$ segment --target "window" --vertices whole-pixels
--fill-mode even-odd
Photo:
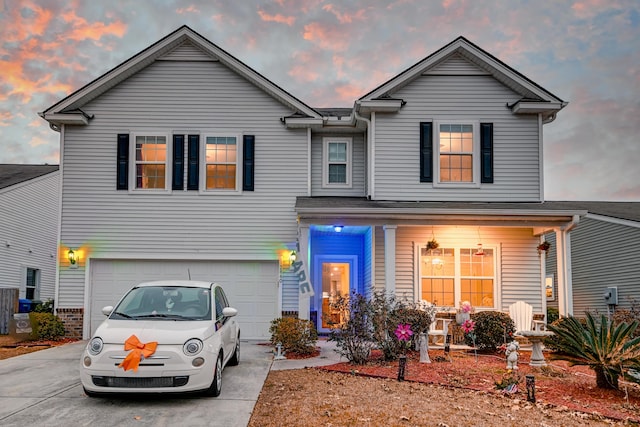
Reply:
[[[219,190],[226,190],[237,191],[239,186],[238,181],[238,149],[238,138],[235,136],[206,136],[204,139],[204,170],[202,174],[204,181],[204,188],[206,191]]]
[[[133,164],[135,177],[135,189],[154,190],[166,190],[168,182],[167,176],[168,172],[167,159],[169,158],[168,151],[169,147],[167,135],[161,134],[139,134],[134,136],[135,143],[132,148],[134,152],[135,163]]]
[[[479,158],[478,123],[447,123],[437,122],[435,128],[435,154],[436,164],[435,171],[437,175],[436,183],[459,185],[467,185],[479,183]]]
[[[40,269],[26,268],[25,293],[25,298],[30,300],[39,299],[40,277]]]
[[[323,187],[351,187],[351,138],[323,138]]]
[[[496,279],[496,248],[486,248],[482,249],[463,247],[442,247],[435,250],[429,250],[423,244],[419,249],[419,294],[421,298],[441,307],[456,307],[459,301],[469,301],[475,307],[495,308]]]

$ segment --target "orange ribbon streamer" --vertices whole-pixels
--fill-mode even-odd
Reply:
[[[146,358],[152,355],[156,350],[158,343],[156,342],[142,343],[134,334],[125,341],[124,346],[125,350],[132,350],[120,364],[118,367],[122,367],[125,371],[131,369],[136,373],[138,370],[139,364],[143,358]]]

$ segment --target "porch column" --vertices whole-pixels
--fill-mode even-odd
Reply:
[[[564,316],[573,315],[572,285],[570,239],[570,232],[563,228],[555,229],[557,260],[558,297],[558,307],[560,316]]]
[[[384,243],[385,289],[386,293],[395,293],[396,285],[396,233],[397,225],[383,225],[384,233]]]
[[[308,244],[309,240],[309,225],[300,225],[298,228],[298,237],[299,251],[298,255],[306,267],[306,271],[310,273],[310,268]],[[310,320],[310,297],[308,293],[299,292],[298,317],[305,320]],[[311,284],[310,278],[308,279]]]

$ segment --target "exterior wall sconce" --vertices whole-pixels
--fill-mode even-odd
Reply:
[[[283,270],[288,270],[296,260],[297,258],[297,254],[295,250],[293,250],[289,252],[284,252],[281,257],[281,265]]]
[[[75,269],[79,268],[78,267],[78,258],[75,252],[71,249],[69,249],[67,253],[67,257],[70,265],[70,268]]]
[[[343,228],[343,226],[341,225],[334,225],[334,227],[333,227],[335,232],[338,233],[342,232]]]

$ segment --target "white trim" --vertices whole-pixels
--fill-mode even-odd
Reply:
[[[236,133],[220,133],[209,131],[205,131],[200,134],[199,171],[199,194],[214,194],[218,195],[227,194],[242,194],[243,158],[243,135]],[[206,169],[207,164],[206,159],[206,149],[207,143],[206,141],[208,137],[217,138],[215,137],[226,138],[235,138],[236,142],[236,178],[235,189],[206,189],[206,183],[207,180]]]
[[[357,291],[358,269],[357,255],[341,255],[321,254],[319,255],[315,255],[313,261],[313,268],[314,272],[313,277],[313,281],[315,290],[315,294],[313,297],[316,310],[317,313],[316,324],[318,331],[326,332],[330,330],[329,328],[322,328],[322,319],[321,315],[323,294],[322,285],[322,269],[318,267],[323,263],[327,262],[334,263],[348,263],[350,267],[349,276],[349,294],[351,294],[355,287]]]
[[[597,214],[587,213],[585,218],[588,218],[605,222],[637,228],[640,228],[640,222],[635,221],[631,220],[623,219]]]
[[[542,114],[538,114],[538,130],[539,156],[538,154],[539,162],[539,195],[540,193],[539,201],[544,201],[544,168],[543,135],[543,119]],[[494,148],[495,151],[495,145]]]
[[[391,225],[387,224],[383,226],[384,234],[384,264],[385,286],[385,291],[389,293],[395,293],[396,289],[396,235],[397,225]]]
[[[438,120],[433,122],[433,167],[434,171],[433,188],[480,188],[480,135],[479,122],[471,120]],[[472,125],[472,131],[473,142],[472,153],[472,182],[442,182],[440,176],[440,132],[439,130],[441,125]]]
[[[493,302],[493,307],[478,307],[482,310],[500,310],[502,301],[501,296],[501,286],[502,266],[500,261],[501,257],[501,246],[499,243],[483,242],[483,250],[490,249],[494,251]],[[458,302],[462,300],[461,295],[461,281],[462,277],[460,269],[461,258],[460,253],[460,249],[474,249],[473,245],[465,243],[450,243],[446,241],[442,241],[439,248],[446,249],[453,249],[455,261],[454,272],[454,307],[444,306],[439,307],[457,308]],[[422,299],[422,265],[420,261],[421,255],[421,248],[426,247],[427,241],[423,242],[414,242],[414,261],[416,268],[414,268],[414,296],[417,301]]]
[[[353,154],[352,156],[353,145],[351,137],[323,137],[322,176],[322,188],[352,188],[352,172]],[[340,164],[344,163],[346,166],[346,183],[329,183],[329,163],[334,164]],[[333,161],[335,162],[329,162],[329,152],[328,148],[330,143],[335,143],[346,144],[346,162]]]
[[[129,193],[166,193],[171,192],[171,187],[172,165],[171,157],[172,152],[171,148],[173,143],[170,132],[163,132],[151,131],[138,130],[129,132],[129,178]],[[137,188],[137,184],[136,167],[138,164],[136,156],[137,148],[136,138],[139,137],[164,137],[165,141],[165,189],[145,188]]]
[[[87,262],[92,259],[103,260],[109,259],[120,260],[130,260],[134,259],[145,260],[175,260],[220,261],[279,261],[277,254],[270,254],[272,255],[262,254],[258,255],[254,254],[250,257],[244,255],[232,254],[224,254],[184,253],[167,252],[155,253],[150,253],[146,252],[142,253],[122,252],[104,252],[98,255],[94,254],[86,258]]]
[[[59,153],[59,177],[58,200],[57,231],[56,240],[57,244],[56,251],[56,257],[54,287],[54,314],[57,314],[57,308],[59,304],[60,282],[60,258],[62,219],[62,198],[64,181],[63,176],[64,167],[65,141],[65,125],[61,125],[59,135],[60,140],[59,145],[60,150]]]

